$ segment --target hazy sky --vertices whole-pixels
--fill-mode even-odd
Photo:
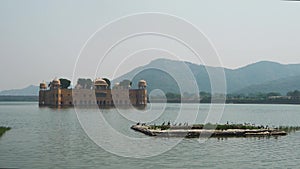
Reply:
[[[88,38],[99,28],[109,22],[122,16],[140,12],[161,12],[179,16],[194,24],[212,41],[218,52],[223,65],[228,68],[237,68],[257,61],[268,60],[283,63],[300,63],[300,2],[273,0],[250,0],[246,1],[236,0],[216,0],[191,0],[187,1],[179,0],[154,0],[148,1],[144,0],[116,1],[107,0],[87,1],[47,0],[49,1],[31,0],[22,1],[12,0],[0,0],[0,6],[0,75],[1,79],[0,90],[25,87],[30,84],[38,85],[43,79],[47,81],[55,77],[62,77],[71,78],[76,59],[81,48]],[[137,67],[140,62],[136,62]]]

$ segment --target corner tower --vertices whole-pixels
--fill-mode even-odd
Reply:
[[[95,79],[94,85],[96,90],[104,90],[108,88],[108,85],[106,81],[101,78],[96,78],[98,79]]]
[[[41,82],[40,84],[39,91],[39,105],[41,106],[45,105],[46,97],[47,84],[45,82]]]
[[[137,104],[140,105],[147,105],[147,89],[146,91],[147,84],[145,80],[140,80],[138,83],[138,89],[137,100]]]

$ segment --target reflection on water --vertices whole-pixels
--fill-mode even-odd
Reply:
[[[0,168],[8,167],[25,168],[141,168],[197,168],[201,167],[212,168],[237,168],[272,168],[276,167],[281,168],[297,168],[300,164],[300,133],[296,132],[284,137],[258,138],[234,138],[222,139],[212,138],[200,145],[197,139],[185,139],[172,149],[164,153],[154,157],[143,159],[126,158],[114,155],[104,150],[98,146],[91,140],[85,134],[78,121],[74,109],[59,109],[39,108],[36,103],[22,103],[0,102],[0,125],[13,127],[12,129],[4,134],[0,139]],[[294,125],[300,126],[300,106],[294,105],[226,105],[225,110],[221,119],[221,123],[231,122],[238,123],[242,123],[246,122],[261,125]],[[122,114],[132,112],[129,108],[120,114],[114,109],[101,110],[102,114],[112,127],[121,133],[133,137],[146,137],[129,129],[130,125],[136,122],[127,120]],[[160,124],[165,121],[175,121],[180,108],[180,104],[167,104],[164,112],[155,119],[152,123]],[[196,105],[190,104],[182,112],[186,117],[199,111],[196,122],[203,123],[208,113],[209,105],[200,105],[199,110]],[[86,113],[95,112],[93,109],[85,109]],[[178,121],[185,122],[185,119],[178,119]],[[158,103],[154,108],[161,106]],[[152,138],[159,141],[160,138]],[[144,146],[156,146],[152,144]],[[126,143],[120,142],[121,146]]]

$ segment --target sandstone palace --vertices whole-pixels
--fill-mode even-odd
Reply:
[[[73,88],[70,88],[70,81],[65,79],[59,79],[55,78],[55,79],[48,84],[48,85],[44,82],[40,83],[39,100],[39,106],[59,107],[76,106],[97,106],[101,107],[130,106],[147,106],[147,92],[146,87],[147,85],[145,80],[140,80],[138,83],[138,89],[131,89],[131,83],[129,80],[125,80],[119,83],[116,83],[111,89],[110,85],[110,81],[106,79],[98,78],[93,81],[89,79],[78,79],[77,85]],[[65,80],[69,82],[66,87]],[[83,83],[84,80],[90,83]]]

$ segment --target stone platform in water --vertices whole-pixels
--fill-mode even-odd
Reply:
[[[152,127],[147,125],[132,125],[131,129],[149,136],[164,137],[184,137],[188,138],[207,137],[254,137],[275,136],[282,136],[287,135],[287,132],[278,130],[279,129],[228,129],[224,130],[206,129],[194,129],[191,127],[175,127],[173,128],[171,127],[167,129],[155,128],[157,129],[152,129]]]

